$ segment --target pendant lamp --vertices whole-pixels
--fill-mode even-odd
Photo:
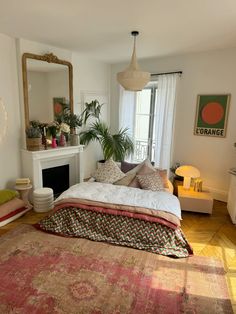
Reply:
[[[132,57],[129,66],[122,72],[117,73],[117,79],[119,83],[123,86],[125,90],[132,91],[139,91],[143,89],[147,84],[150,80],[150,74],[151,73],[142,71],[139,67],[136,56],[136,38],[139,34],[139,32],[137,31],[132,31],[131,34],[134,38],[134,44]]]

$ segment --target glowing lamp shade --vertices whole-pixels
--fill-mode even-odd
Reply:
[[[122,72],[117,73],[117,79],[121,86],[123,86],[125,90],[132,91],[139,91],[143,89],[147,84],[150,80],[150,74],[149,72],[145,72],[141,70],[137,62],[136,53],[136,36],[138,36],[139,32],[137,31],[132,31],[131,34],[134,38],[134,44],[132,57],[129,66]]]
[[[195,178],[200,177],[200,173],[198,169],[192,166],[188,165],[184,165],[177,168],[175,172],[178,176],[180,176],[184,177],[184,181],[183,185],[184,189],[190,189],[191,178]]]

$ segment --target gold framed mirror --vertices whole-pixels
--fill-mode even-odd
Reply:
[[[24,100],[25,128],[29,126],[31,120],[38,120],[45,123],[53,121],[55,118],[56,110],[58,110],[58,103],[65,105],[73,114],[73,68],[71,63],[67,61],[58,59],[55,55],[51,53],[43,55],[39,55],[30,53],[24,53],[22,57],[23,90]]]

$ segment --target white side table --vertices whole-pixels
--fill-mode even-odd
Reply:
[[[182,210],[187,211],[212,214],[213,203],[213,199],[210,193],[205,191],[201,192],[197,192],[192,189],[194,188],[190,188],[190,190],[187,190],[182,187],[184,186],[178,186],[178,196]]]
[[[30,203],[29,200],[29,193],[32,188],[32,185],[30,184],[26,184],[28,185],[15,185],[15,189],[19,192],[20,196],[20,197],[25,203],[27,208],[30,209],[33,207]]]

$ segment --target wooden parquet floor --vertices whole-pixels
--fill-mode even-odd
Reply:
[[[226,273],[226,277],[234,313],[236,313],[236,225],[233,225],[227,211],[226,203],[214,201],[213,215],[193,213],[187,212],[183,212],[182,228],[188,240],[192,246],[195,254],[196,255],[206,256],[221,259],[224,265]],[[0,228],[0,236],[10,230],[23,223],[30,224],[34,224],[49,213],[41,213],[41,214],[30,211],[22,217],[15,221],[5,226]]]

